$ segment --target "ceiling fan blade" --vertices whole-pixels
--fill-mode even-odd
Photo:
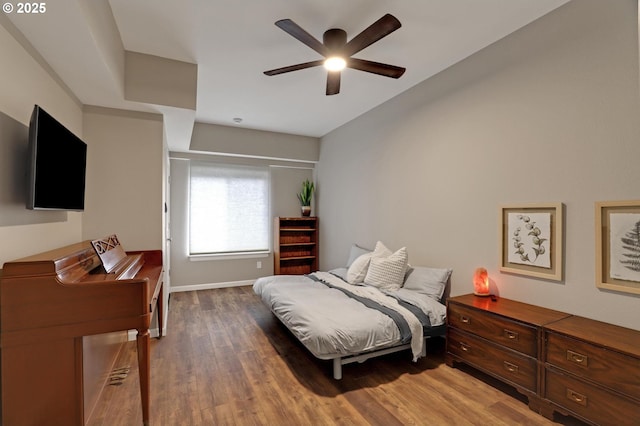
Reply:
[[[386,14],[348,42],[343,49],[344,56],[350,56],[360,51],[379,40],[401,27],[400,21],[391,14]]]
[[[324,64],[324,60],[317,60],[314,61],[293,65],[271,70],[265,71],[264,72],[265,75],[272,76],[289,72],[300,70],[317,66]]]
[[[347,67],[358,70],[376,74],[397,79],[403,75],[406,70],[406,68],[396,66],[387,64],[354,58],[349,58],[347,61]]]
[[[326,95],[334,95],[339,93],[340,89],[340,85],[341,73],[338,71],[332,71],[327,73]]]
[[[275,25],[306,45],[315,51],[326,57],[328,54],[328,49],[319,41],[293,21],[290,19],[283,19],[275,22]]]

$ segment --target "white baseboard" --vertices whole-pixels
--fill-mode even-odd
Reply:
[[[210,283],[190,285],[179,286],[179,285],[172,284],[171,289],[171,293],[191,291],[203,290],[223,288],[245,286],[249,286],[254,284],[255,280],[245,280],[243,281],[226,282],[216,283]]]

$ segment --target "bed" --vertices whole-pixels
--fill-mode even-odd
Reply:
[[[403,350],[410,350],[414,361],[426,354],[426,340],[431,337],[444,335],[446,308],[442,302],[452,269],[409,266],[405,247],[393,253],[379,241],[374,251],[352,246],[346,267],[304,275],[282,275],[259,278],[253,285],[253,290],[271,311],[316,358],[333,361],[333,378],[342,379],[342,366],[354,362],[363,362],[370,358]]]

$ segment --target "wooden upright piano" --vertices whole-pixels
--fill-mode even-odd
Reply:
[[[150,355],[149,327],[153,313],[157,309],[160,334],[163,322],[162,251],[127,252],[111,273],[106,273],[90,241],[80,243],[10,262],[5,263],[0,281],[0,334],[2,425],[83,425],[85,421],[83,378],[83,337],[132,329],[137,329],[137,345],[143,420],[145,425],[149,423]]]

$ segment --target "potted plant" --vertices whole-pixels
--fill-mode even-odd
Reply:
[[[314,190],[314,183],[306,179],[302,184],[302,188],[301,192],[296,194],[300,202],[303,216],[310,216],[311,210],[311,202]]]

